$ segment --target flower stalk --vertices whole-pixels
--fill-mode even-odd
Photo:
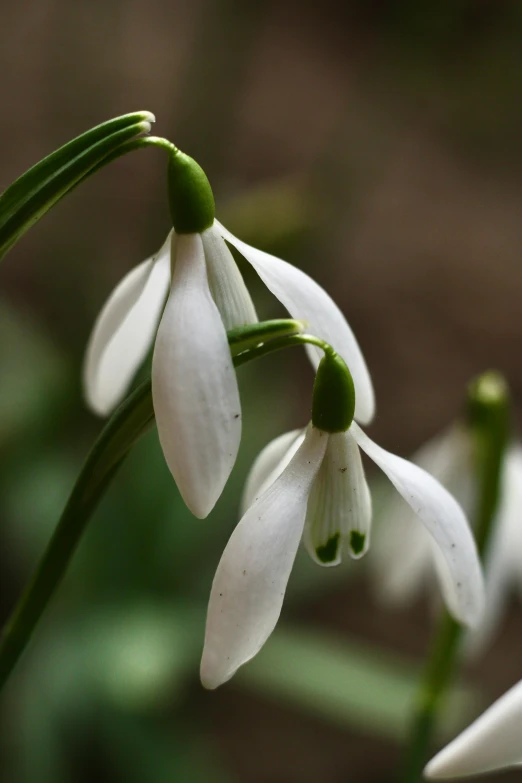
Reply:
[[[466,404],[466,418],[474,443],[474,465],[479,489],[474,527],[478,553],[483,564],[493,534],[501,487],[502,468],[509,438],[509,394],[504,379],[497,373],[487,371],[469,384]],[[419,689],[410,742],[400,780],[404,783],[416,783],[421,780],[442,705],[457,665],[464,628],[444,610],[434,637],[432,648]]]

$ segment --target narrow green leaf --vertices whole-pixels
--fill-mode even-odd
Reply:
[[[19,238],[71,189],[120,146],[149,129],[149,121],[143,120],[129,125],[125,123],[123,128],[103,136],[93,144],[76,146],[76,140],[45,159],[11,185],[0,197],[0,259],[17,242]]]
[[[15,180],[0,196],[0,226],[13,214],[19,203],[37,190],[48,179],[92,146],[115,133],[145,121],[154,121],[153,115],[146,111],[128,114],[112,119],[89,130],[67,143],[40,161]]]

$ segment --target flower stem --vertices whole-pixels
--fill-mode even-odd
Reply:
[[[467,399],[467,416],[469,431],[474,443],[474,465],[478,494],[476,515],[474,527],[478,553],[483,563],[492,536],[501,488],[502,468],[509,435],[509,397],[506,384],[502,377],[495,373],[485,373],[470,384]],[[441,707],[458,662],[458,656],[464,629],[445,611],[439,622],[418,694],[410,741],[401,777],[402,783],[416,783],[422,779],[422,772],[426,763]]]
[[[6,682],[28,643],[38,622],[65,573],[87,524],[114,476],[132,447],[154,422],[151,381],[147,379],[118,408],[102,431],[86,460],[52,536],[31,580],[25,589],[0,635],[0,691]],[[265,322],[231,332],[230,341],[239,353],[232,359],[236,367],[279,349],[309,343],[331,351],[330,346],[317,338],[297,333],[302,329],[302,323],[291,319]]]

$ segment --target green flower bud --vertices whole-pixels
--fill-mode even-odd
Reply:
[[[505,439],[509,428],[510,395],[508,386],[503,376],[495,371],[487,371],[470,382],[468,389],[466,407],[466,413],[469,424],[474,428],[492,430],[496,433],[496,438]]]
[[[215,203],[211,187],[205,173],[196,161],[174,147],[169,157],[168,176],[169,203],[173,226],[177,234],[187,234],[200,233],[212,226],[215,215]]]
[[[312,413],[312,425],[328,433],[342,432],[347,431],[353,420],[355,408],[355,391],[352,376],[345,362],[338,354],[332,350],[326,352],[318,367],[313,390]]]

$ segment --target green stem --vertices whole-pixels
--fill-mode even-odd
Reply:
[[[417,704],[409,747],[401,779],[405,783],[416,783],[422,779],[422,771],[428,759],[428,755],[443,697],[452,678],[457,661],[457,656],[462,634],[462,628],[445,610],[438,627],[417,698]]]
[[[265,355],[286,348],[309,344],[317,347],[330,354],[334,353],[333,348],[327,343],[319,338],[309,334],[294,334],[276,338],[255,347],[250,350],[241,353],[237,352],[234,358],[234,363],[236,367],[254,359],[260,358]]]
[[[509,403],[507,387],[502,377],[494,373],[485,373],[471,383],[468,390],[467,409],[469,432],[474,445],[475,475],[478,488],[478,498],[474,529],[479,557],[483,564],[491,538],[500,497],[502,468],[508,440],[509,426]],[[418,695],[410,742],[401,778],[402,783],[416,783],[421,780],[442,705],[458,662],[458,656],[464,629],[445,611],[439,622]]]
[[[27,645],[38,622],[65,573],[88,522],[115,474],[133,445],[154,423],[151,381],[147,380],[140,385],[116,411],[102,431],[86,460],[55,530],[34,574],[15,607],[0,636],[0,690],[4,685]],[[330,345],[310,335],[288,334],[290,330],[298,331],[303,327],[299,321],[279,320],[243,328],[243,343],[239,338],[239,330],[232,331],[231,340],[239,354],[232,359],[236,367],[258,358],[274,350],[309,343],[331,351]],[[255,331],[257,343],[263,338],[269,341],[248,350],[252,340],[249,331]],[[279,333],[285,334],[280,338],[272,338]]]

